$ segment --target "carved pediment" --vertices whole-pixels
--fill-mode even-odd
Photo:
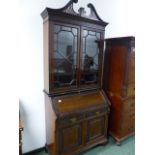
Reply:
[[[105,22],[101,19],[97,13],[97,12],[94,6],[92,6],[94,5],[90,3],[86,6],[88,6],[89,9],[90,7],[90,13],[91,14],[87,15],[86,14],[85,8],[81,7],[80,9],[79,7],[78,14],[75,10],[74,12],[73,4],[78,2],[78,0],[70,0],[65,6],[59,9],[53,9],[51,10],[62,12],[68,14],[82,17],[93,20],[103,22],[106,24],[109,24]]]

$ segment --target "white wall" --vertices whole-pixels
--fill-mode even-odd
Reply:
[[[19,1],[20,17],[19,22],[20,42],[19,46],[20,50],[20,75],[21,75],[19,83],[20,83],[20,106],[21,116],[24,122],[23,147],[23,152],[27,152],[44,146],[45,142],[45,116],[44,109],[43,86],[43,34],[42,30],[43,28],[42,19],[40,15],[46,6],[54,8],[58,8],[63,6],[69,1],[67,0],[21,0]],[[109,23],[106,29],[105,37],[115,37],[122,36],[135,35],[134,22],[135,19],[133,18],[135,13],[134,4],[134,0],[87,0],[79,0],[79,4],[75,4],[75,11],[81,6],[85,7],[89,3],[93,3],[100,17],[104,20]]]

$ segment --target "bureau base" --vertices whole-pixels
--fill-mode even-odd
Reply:
[[[108,141],[106,137],[105,139],[104,137],[100,140],[96,141],[96,143],[91,144],[87,145],[82,148],[80,148],[77,150],[73,152],[65,153],[62,155],[75,155],[86,151],[89,150],[89,149],[94,147],[98,145],[103,145],[107,144]],[[47,153],[51,152],[50,151],[48,147],[47,142],[45,145],[45,152]],[[54,155],[56,154],[51,154]]]
[[[46,148],[50,155],[74,155],[78,153],[100,144],[105,144],[107,141],[107,136],[108,118],[110,110],[105,98],[101,91],[93,91],[75,95],[68,95],[53,97],[52,98],[45,94],[45,98],[46,130]]]

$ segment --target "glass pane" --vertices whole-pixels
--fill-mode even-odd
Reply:
[[[98,44],[96,42],[97,39],[96,36],[94,36],[88,35],[86,39],[86,50],[85,48],[87,55],[91,56],[89,57],[94,57],[98,52]]]
[[[100,39],[100,33],[96,33],[97,40],[98,39]]]
[[[76,68],[77,64],[76,60],[77,54],[77,39],[71,31],[70,32],[68,31],[72,29],[69,27],[64,27],[57,33],[55,33],[54,38],[54,44],[55,49],[54,54],[54,68],[55,66],[54,73],[54,86],[58,88],[59,87],[64,87],[71,86],[76,84]],[[53,28],[57,29],[57,25]],[[76,30],[77,32],[77,29]]]
[[[97,38],[96,34],[98,33],[91,31],[89,31],[88,35],[84,36],[83,37],[83,43],[82,60],[82,64],[81,68],[83,71],[82,70],[81,84],[92,84],[97,83],[98,79],[98,73],[99,57],[98,59],[99,55],[99,51],[97,42],[96,42],[98,38]],[[86,29],[85,32],[86,34]],[[98,35],[99,37],[99,34]]]
[[[67,31],[71,31],[71,28],[69,27],[62,26],[62,30]]]
[[[86,45],[86,40],[87,39],[83,38],[83,50],[82,48],[83,52],[84,53],[85,53]]]
[[[77,29],[76,28],[72,28],[72,32],[74,36],[77,36]]]
[[[88,31],[86,30],[84,30],[83,33],[83,37],[86,37],[88,35]]]
[[[54,28],[54,32],[57,33],[60,31],[60,26],[58,25],[57,24]]]
[[[91,35],[95,35],[95,32],[91,31],[89,31],[90,36]]]
[[[98,65],[98,55],[94,57],[94,65]]]

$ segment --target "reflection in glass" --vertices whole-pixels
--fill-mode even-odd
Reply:
[[[83,37],[86,37],[88,35],[88,31],[87,30],[83,30]]]
[[[100,33],[97,33],[96,31],[96,35],[97,39],[100,39]]]
[[[67,31],[71,31],[71,28],[69,27],[62,26],[62,28],[61,26],[62,30]]]
[[[91,35],[95,35],[95,32],[91,31],[89,31],[90,36]]]
[[[77,29],[75,28],[67,27],[56,25],[54,27],[54,33],[55,31],[54,38],[54,68],[55,66],[54,73],[54,86],[57,87],[62,87],[71,86],[76,84],[76,79],[75,81],[76,75],[76,68],[77,64],[76,60],[77,52]],[[58,30],[59,28],[59,32]]]
[[[82,65],[81,67],[83,71],[82,73],[81,80],[81,84],[97,83],[98,73],[99,57],[99,52],[98,45],[96,41],[99,39],[100,39],[100,33],[97,33],[92,31],[84,30],[83,35],[83,43],[82,60]]]

